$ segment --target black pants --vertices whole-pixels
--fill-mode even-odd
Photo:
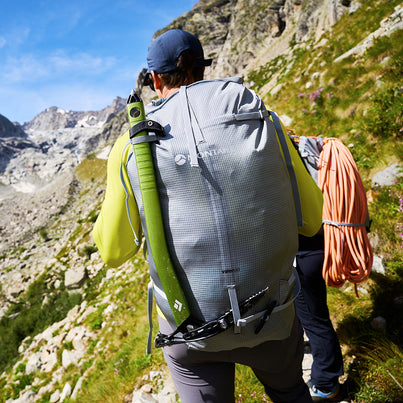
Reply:
[[[327,304],[327,294],[326,285],[322,275],[322,270],[324,255],[323,250],[298,252],[297,257],[297,270],[301,284],[301,290],[295,302],[296,311],[307,336],[310,342],[313,358],[313,362],[311,370],[311,375],[312,383],[321,390],[330,390],[337,384],[339,376],[343,374],[343,361],[339,342],[330,319]]]

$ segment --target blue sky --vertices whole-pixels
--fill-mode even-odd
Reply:
[[[111,103],[117,95],[126,98],[135,84],[138,73],[146,64],[147,47],[155,31],[166,26],[174,19],[190,9],[196,4],[198,0],[69,0],[65,1],[43,0],[0,0],[0,113],[10,120],[23,124],[48,107],[55,106],[74,111],[102,109]]]

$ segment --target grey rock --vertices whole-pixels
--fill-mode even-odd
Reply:
[[[362,3],[357,1],[355,1],[351,3],[349,10],[349,14],[353,14],[361,7]]]
[[[83,380],[84,382],[84,378],[83,376],[79,378],[77,382],[71,395],[71,400],[75,400],[77,397],[79,392],[80,392],[82,386]]]
[[[373,259],[373,265],[371,270],[377,273],[385,275],[386,274],[386,270],[383,264],[383,260],[382,257],[374,256]]]
[[[62,365],[65,370],[69,365],[74,364],[72,365],[77,365],[79,361],[84,355],[85,352],[81,350],[80,351],[74,350],[63,350],[62,357]]]
[[[371,321],[371,327],[376,330],[379,330],[385,332],[387,323],[386,319],[381,316],[378,316]]]
[[[50,402],[53,403],[58,402],[60,398],[60,394],[61,394],[59,389],[57,389],[50,397]]]
[[[403,296],[397,296],[399,297],[395,297],[393,301],[395,305],[403,305]]]
[[[158,400],[157,400],[151,395],[140,390],[133,393],[132,403],[158,403]]]
[[[379,172],[374,175],[372,179],[372,187],[381,187],[393,185],[394,183],[397,179],[398,178],[403,176],[403,167],[398,164],[399,163],[395,163],[380,172]]]
[[[61,402],[70,396],[72,391],[71,387],[69,383],[66,383],[64,386],[64,387],[60,396],[60,402]]]
[[[30,374],[40,369],[42,365],[41,357],[41,353],[39,352],[34,354],[29,357],[26,366],[26,373],[29,374]]]
[[[25,391],[27,392],[22,392],[19,397],[19,398],[15,400],[11,400],[10,402],[17,403],[32,403],[36,401],[37,401],[37,397],[36,393],[30,390]]]
[[[66,287],[70,289],[75,289],[80,287],[84,282],[87,277],[87,271],[85,266],[79,266],[79,267],[68,269],[65,274],[65,277],[64,282]]]

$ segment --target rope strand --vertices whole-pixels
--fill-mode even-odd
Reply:
[[[324,143],[320,158],[318,177],[318,184],[322,191],[324,199],[323,212],[325,243],[325,255],[323,267],[323,276],[328,286],[340,287],[347,281],[354,283],[357,294],[357,284],[367,279],[370,273],[373,261],[373,252],[369,242],[365,226],[367,211],[367,201],[364,187],[359,174],[358,169],[350,152],[338,138],[326,138]]]

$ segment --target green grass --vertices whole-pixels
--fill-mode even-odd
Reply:
[[[151,369],[158,370],[164,363],[161,350],[153,349],[152,355],[145,355],[148,329],[147,312],[147,267],[142,259],[135,259],[133,263],[133,268],[126,282],[118,281],[116,285],[108,284],[108,291],[115,290],[114,299],[119,306],[108,321],[114,324],[104,329],[101,326],[103,318],[101,313],[104,307],[99,306],[98,310],[89,316],[86,321],[87,325],[98,332],[98,338],[108,346],[102,346],[96,354],[95,365],[95,370],[91,372],[83,387],[83,391],[78,400],[89,402],[111,402],[122,401],[123,397],[131,392],[135,385],[141,385],[143,376],[149,373]],[[154,315],[154,322],[156,325],[156,315]]]
[[[402,261],[403,255],[402,251],[403,243],[403,180],[401,177],[394,185],[383,187],[376,193],[374,202],[369,205],[369,209],[372,222],[371,228],[378,238],[378,244],[375,248],[375,253],[383,255],[388,261],[400,257]]]
[[[248,367],[236,364],[235,371],[235,402],[238,403],[270,402],[271,401],[265,392],[262,384],[258,380],[251,369]]]
[[[394,148],[387,147],[391,139],[401,139],[402,115],[402,100],[401,78],[403,74],[402,32],[398,31],[389,37],[379,38],[369,50],[360,59],[350,58],[334,64],[334,59],[348,50],[371,32],[380,20],[392,12],[398,1],[379,1],[371,0],[362,5],[360,12],[345,15],[325,36],[329,41],[324,47],[308,51],[297,48],[293,50],[293,68],[281,78],[282,88],[274,95],[259,93],[263,87],[278,70],[278,58],[272,60],[255,71],[249,73],[248,80],[254,82],[253,89],[263,97],[266,104],[281,114],[285,114],[293,118],[291,128],[297,135],[310,135],[330,137],[338,137],[354,145],[353,154],[358,166],[363,169],[363,175],[369,174],[386,153],[402,158],[402,142],[397,141]],[[320,73],[320,78],[312,79],[313,72]],[[313,85],[306,89],[308,81]],[[308,72],[307,66],[312,66]]]

